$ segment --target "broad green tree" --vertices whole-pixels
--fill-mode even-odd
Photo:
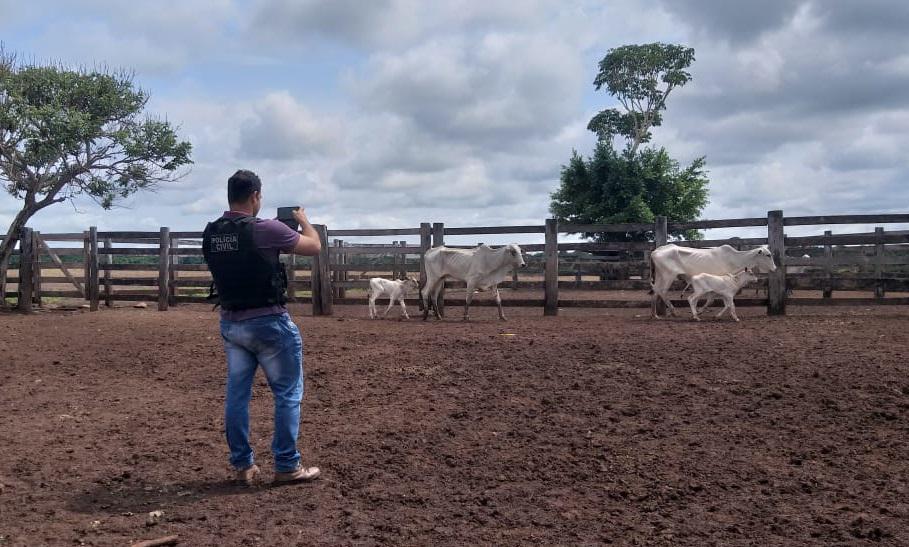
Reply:
[[[8,264],[21,230],[32,216],[42,209],[80,196],[92,199],[107,210],[119,200],[139,191],[154,188],[158,183],[175,180],[182,175],[180,168],[190,164],[191,144],[179,139],[174,126],[168,121],[146,116],[145,109],[149,96],[145,91],[137,87],[130,73],[76,70],[57,64],[18,64],[14,55],[0,49],[0,183],[11,196],[22,201],[22,207],[12,221],[0,246],[0,295],[5,294]]]
[[[597,144],[592,157],[585,159],[575,151],[568,165],[562,167],[560,188],[552,194],[551,211],[560,221],[579,224],[650,223],[660,214],[674,220],[693,220],[698,218],[707,200],[707,179],[704,159],[700,158],[684,169],[662,149],[646,148],[633,157],[617,152],[610,143],[601,141]],[[595,237],[600,241],[648,240],[653,238],[653,233],[629,232],[625,233],[598,233]],[[677,238],[692,239],[700,237],[697,231],[674,231],[670,235]]]
[[[550,209],[554,216],[564,222],[588,224],[653,222],[655,216],[662,215],[676,221],[696,220],[708,201],[708,182],[705,157],[699,157],[684,169],[663,148],[640,148],[641,144],[651,142],[651,128],[662,125],[662,115],[671,92],[692,80],[691,74],[686,70],[694,60],[694,50],[680,45],[655,43],[640,45],[627,45],[610,50],[599,64],[599,71],[593,83],[597,91],[605,87],[623,108],[605,108],[590,120],[587,128],[597,134],[598,141],[592,157],[586,159],[575,151],[569,163],[562,168],[559,189],[553,193]],[[600,241],[653,238],[653,233],[595,234]],[[697,230],[670,234],[678,238],[698,238]],[[624,147],[619,152],[616,140],[624,140]]]

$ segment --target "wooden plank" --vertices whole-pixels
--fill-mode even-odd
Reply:
[[[112,277],[111,269],[106,268],[103,270],[104,282],[104,286],[105,306],[109,308],[113,306],[111,281]],[[106,249],[112,249],[112,242],[111,238],[105,238],[102,246]],[[108,266],[112,265],[113,259],[112,255],[104,255],[104,264]]]
[[[751,217],[753,218],[731,219],[703,220],[684,222],[674,222],[668,223],[668,231],[675,231],[693,229],[706,229],[738,227],[767,226],[767,217]]]
[[[173,256],[203,256],[203,251],[201,247],[196,248],[188,247],[181,248],[170,248],[169,254]]]
[[[558,251],[586,251],[590,252],[597,251],[622,251],[649,250],[653,248],[653,244],[645,241],[630,241],[628,242],[594,242],[562,243],[558,244]],[[532,245],[520,246],[525,251],[537,250],[538,246]],[[545,243],[542,247],[545,253]]]
[[[19,240],[20,255],[19,272],[19,279],[17,295],[18,300],[17,305],[19,311],[26,313],[32,312],[33,308],[34,286],[34,269],[35,265],[34,254],[33,229],[24,226],[20,231]]]
[[[170,246],[171,250],[170,255],[170,263],[167,271],[168,281],[168,305],[173,306],[177,305],[176,298],[176,283],[178,276],[178,271],[173,266],[178,265],[180,261],[180,256],[179,252],[174,252],[179,250],[180,243],[171,236],[170,241]]]
[[[730,238],[729,239],[697,240],[673,241],[673,243],[679,246],[700,248],[713,247],[717,247],[723,245],[730,245],[737,248],[748,246],[756,246],[768,244],[767,238]]]
[[[768,211],[768,243],[773,259],[777,266],[777,270],[768,273],[768,304],[767,313],[772,316],[779,315],[785,315],[786,297],[785,240],[783,215],[781,210]]]
[[[104,238],[136,239],[154,239],[159,238],[160,232],[150,231],[105,231],[103,232],[99,232],[99,237]]]
[[[159,277],[127,278],[121,278],[113,277],[110,281],[110,285],[114,287],[125,286],[137,286],[158,287],[160,282]]]
[[[172,269],[180,271],[208,271],[208,266],[205,264],[173,264],[171,267]],[[112,268],[115,269],[142,269],[144,268]],[[145,269],[148,269],[147,266]]]
[[[71,280],[67,277],[53,276],[46,276],[42,275],[42,281],[43,285],[58,284],[71,284]],[[8,276],[6,281],[10,284],[16,284],[19,282],[19,278],[16,276]],[[82,277],[75,277],[76,280],[82,280]]]
[[[140,248],[123,248],[99,249],[99,254],[102,255],[108,254],[113,255],[130,255],[153,256],[158,257],[160,254],[160,243],[158,247]]]
[[[419,283],[418,292],[419,300],[418,309],[423,312],[423,296],[422,292],[426,284],[427,280],[425,266],[425,254],[432,246],[432,225],[426,222],[420,223],[420,250],[421,248],[419,267]],[[404,269],[407,270],[407,265]]]
[[[43,239],[39,239],[40,244],[45,253],[47,253],[55,267],[60,270],[67,279],[78,289],[84,298],[86,295],[86,291],[76,278],[71,273],[59,257],[47,244]],[[85,278],[86,270],[83,270],[83,279]]]
[[[668,219],[664,216],[656,216],[654,223],[654,248],[658,248],[668,243]],[[655,294],[651,296],[651,315],[664,316],[666,313],[666,304]]]
[[[362,236],[366,237],[379,236],[410,235],[420,235],[420,228],[400,228],[396,229],[351,229],[329,230],[328,237],[345,236]]]
[[[535,233],[544,233],[545,229],[544,225],[520,225],[516,226],[489,226],[467,227],[444,228],[444,235],[468,235],[491,234],[512,234]]]
[[[99,270],[122,271],[140,271],[157,272],[157,261],[156,263],[142,264],[109,264],[103,263],[99,265]],[[181,269],[190,269],[193,271],[207,271],[207,267],[204,265],[181,265]],[[99,256],[105,256],[105,253],[101,252],[103,249],[99,251]],[[194,269],[198,266],[202,267],[199,269]]]
[[[883,283],[883,268],[884,244],[880,242],[875,244],[874,276],[878,281],[878,283],[874,290],[876,298],[883,298],[885,295],[885,291]],[[879,241],[883,241],[884,237],[884,227],[875,227],[875,235]]]
[[[339,284],[342,280],[340,271],[332,267],[331,272],[332,280],[333,284],[334,298],[343,298],[344,296],[343,292],[344,290]],[[333,242],[332,254],[335,258],[336,262],[343,263],[345,255],[341,250],[343,246],[343,240],[339,239],[335,239]]]
[[[78,291],[69,290],[65,291],[53,290],[42,290],[42,296],[46,298],[75,298],[82,299],[84,296],[82,292]]]
[[[544,280],[544,316],[558,316],[559,285],[558,287],[559,257],[558,251],[559,249],[558,238],[559,228],[557,219],[552,218],[546,220],[545,229],[545,258],[546,262]]]
[[[172,238],[189,239],[196,239],[201,240],[203,236],[203,231],[175,231],[170,233]],[[156,232],[154,237],[158,237]]]
[[[544,299],[504,299],[503,297],[502,302],[503,307],[540,307],[544,304]],[[366,298],[353,298],[349,297],[342,300],[339,299],[335,304],[340,305],[359,305],[366,306],[368,301]],[[485,307],[496,306],[495,299],[473,299],[471,306],[478,306]],[[453,298],[444,300],[444,306],[464,306],[465,302],[463,298],[457,299]],[[408,305],[414,306],[419,304],[418,298],[407,298],[404,302]]]
[[[295,267],[296,255],[291,254],[281,256],[284,263],[284,265],[288,283],[287,292],[289,302],[296,302],[296,289],[297,287],[295,283],[296,271]]]
[[[192,279],[188,278],[182,278],[174,281],[174,288],[180,288],[195,287],[208,288],[212,282],[212,278],[196,278]]]
[[[648,232],[653,230],[653,223],[627,223],[605,224],[570,224],[560,224],[559,229],[559,233],[616,233],[639,232]]]
[[[909,265],[909,256],[887,256],[885,247],[882,256],[872,255],[842,254],[832,257],[831,266],[864,266],[873,267],[878,261],[882,265]],[[807,259],[789,255],[786,259],[787,267],[800,266],[804,266],[822,269],[827,265],[827,258],[823,256]]]
[[[433,223],[432,230],[432,247],[437,247],[445,245],[444,237],[445,235],[445,228],[443,223]],[[445,294],[446,290],[444,284],[439,294],[439,301],[437,304],[439,309],[437,310],[440,315],[444,316],[445,300]]]
[[[44,241],[83,241],[84,237],[83,233],[48,233],[41,236]],[[0,237],[0,241],[2,241],[3,237]]]
[[[380,273],[393,271],[393,265],[389,263],[363,264],[338,264],[336,261],[331,264],[332,271],[351,272],[376,272]],[[408,273],[414,273],[422,271],[419,263],[408,263],[403,268]],[[395,270],[399,272],[402,268],[399,264]],[[309,269],[297,268],[297,271],[307,271]]]
[[[827,283],[823,290],[822,296],[824,299],[828,299],[832,298],[832,285],[829,283],[832,278],[832,268],[834,256],[832,244],[826,243],[824,247],[824,270]],[[824,237],[828,239],[833,234],[830,230],[824,232]]]
[[[98,231],[96,226],[91,226],[89,232],[89,267],[86,274],[86,281],[89,298],[90,311],[98,311],[99,305],[99,262]]]
[[[865,234],[842,234],[827,236],[810,236],[786,237],[785,242],[787,246],[811,245],[863,245],[890,244],[904,244],[909,243],[909,234],[886,234],[882,236],[878,236],[873,233]]]
[[[789,217],[784,220],[784,226],[811,225],[846,224],[869,224],[892,223],[909,223],[909,214],[861,214],[857,215],[835,215]]]
[[[86,287],[85,285],[84,297],[87,302],[90,298],[88,280],[90,249],[89,235],[88,231],[84,231],[83,250],[83,274],[84,272]]]
[[[822,298],[798,298],[790,300],[791,305],[800,306],[864,306],[887,305],[909,305],[909,298],[905,297],[890,297],[888,298],[832,298],[828,299]],[[735,304],[738,305],[738,300]]]
[[[806,275],[787,277],[787,284],[791,289],[808,290],[822,290],[828,286],[831,290],[844,291],[875,291],[879,286],[882,291],[905,292],[909,291],[909,279],[903,278],[879,278],[875,276],[867,277],[835,277],[829,280],[823,277],[814,277]]]
[[[33,269],[34,281],[34,299],[38,307],[43,307],[43,301],[41,296],[42,286],[42,280],[43,276],[39,258],[40,254],[40,245],[41,239],[39,231],[34,231],[32,240],[34,265]]]
[[[648,300],[621,300],[615,299],[593,300],[575,299],[577,300],[559,300],[559,306],[563,308],[612,308],[627,309],[650,308],[652,303]],[[751,307],[766,306],[766,299],[744,298],[736,298],[735,303],[736,307]],[[679,310],[682,315],[688,308],[688,301],[679,299],[672,299],[671,301]],[[715,302],[715,306],[722,304],[718,302]]]
[[[347,255],[405,255],[410,254],[415,255],[420,254],[420,248],[416,246],[403,247],[394,245],[384,245],[382,246],[369,247],[363,246],[348,246],[343,248],[343,253]],[[342,251],[338,248],[330,247],[330,256],[338,256]]]
[[[319,254],[313,257],[312,282],[312,312],[314,316],[327,316],[332,314],[333,299],[331,283],[331,277],[329,251],[330,250],[327,233],[327,228],[323,225],[313,225],[319,235],[321,244],[321,249]]]
[[[168,278],[170,266],[171,253],[170,244],[170,235],[168,227],[161,227],[160,232],[160,244],[158,276],[158,311],[166,311],[169,305],[168,292]]]

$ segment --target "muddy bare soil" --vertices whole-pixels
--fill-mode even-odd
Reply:
[[[313,319],[302,308],[293,311],[305,337],[307,357],[301,445],[306,464],[322,466],[323,478],[314,484],[248,489],[231,484],[222,432],[223,359],[215,316],[205,307],[185,306],[166,312],[130,309],[0,316],[0,545],[117,545],[177,533],[183,545],[828,545],[909,545],[909,309],[792,309],[786,318],[766,318],[760,309],[742,310],[743,322],[650,321],[640,311],[569,311],[557,318],[544,318],[536,309],[511,309],[508,324],[494,321],[495,308],[477,308],[469,325],[452,318],[442,322],[368,321],[365,307],[337,309],[339,317]],[[252,406],[253,437],[260,465],[270,474],[271,399],[260,375]],[[159,524],[146,525],[149,511],[164,511]]]

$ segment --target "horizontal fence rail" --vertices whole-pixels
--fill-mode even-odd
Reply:
[[[505,306],[542,307],[547,315],[556,315],[559,308],[650,308],[650,251],[668,241],[684,247],[705,248],[729,245],[741,251],[767,244],[779,267],[775,272],[761,272],[758,281],[744,290],[735,303],[742,306],[766,306],[770,314],[783,314],[787,304],[826,305],[909,304],[909,230],[887,230],[879,226],[874,232],[803,235],[786,235],[786,226],[863,225],[909,223],[909,214],[788,216],[774,210],[764,217],[673,222],[660,217],[653,223],[590,224],[549,221],[538,225],[452,227],[439,223],[423,223],[418,227],[337,229],[315,226],[323,245],[319,255],[312,257],[281,256],[288,275],[288,294],[290,301],[311,303],[314,314],[330,315],[333,304],[364,304],[371,277],[398,278],[417,276],[425,283],[423,256],[433,247],[445,245],[445,236],[536,235],[541,239],[521,245],[527,265],[501,283],[501,289],[525,292],[506,293]],[[205,302],[212,280],[202,259],[202,231],[100,231],[94,228],[81,233],[44,234],[25,228],[21,234],[19,248],[14,251],[8,284],[17,288],[7,292],[24,310],[49,298],[84,298],[92,310],[101,302],[132,301],[158,302],[159,309],[190,302]],[[670,241],[670,235],[681,231],[765,227],[767,236]],[[463,305],[466,283],[451,281],[444,283],[442,305]],[[559,234],[581,234],[585,236],[628,234],[632,241],[559,241]],[[400,242],[367,243],[357,238],[419,235],[419,244]],[[832,297],[832,292],[873,293],[873,297]],[[496,305],[493,298],[475,298],[474,305]],[[671,289],[676,297],[686,283],[678,279]],[[801,292],[797,298],[790,291],[816,291],[821,297]],[[672,304],[687,307],[686,300],[674,299]],[[446,245],[471,250],[475,245]],[[615,297],[604,296],[624,291],[630,293]],[[417,303],[416,293],[406,301]]]

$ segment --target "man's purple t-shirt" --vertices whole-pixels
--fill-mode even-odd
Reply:
[[[279,221],[268,219],[257,219],[253,229],[253,239],[256,246],[264,251],[277,257],[281,252],[290,252],[297,244],[300,234]],[[231,311],[220,309],[221,319],[231,321],[240,321],[268,315],[282,314],[288,312],[284,305],[274,305],[265,307]],[[231,211],[226,211],[223,216],[227,218],[239,218],[247,214]]]

